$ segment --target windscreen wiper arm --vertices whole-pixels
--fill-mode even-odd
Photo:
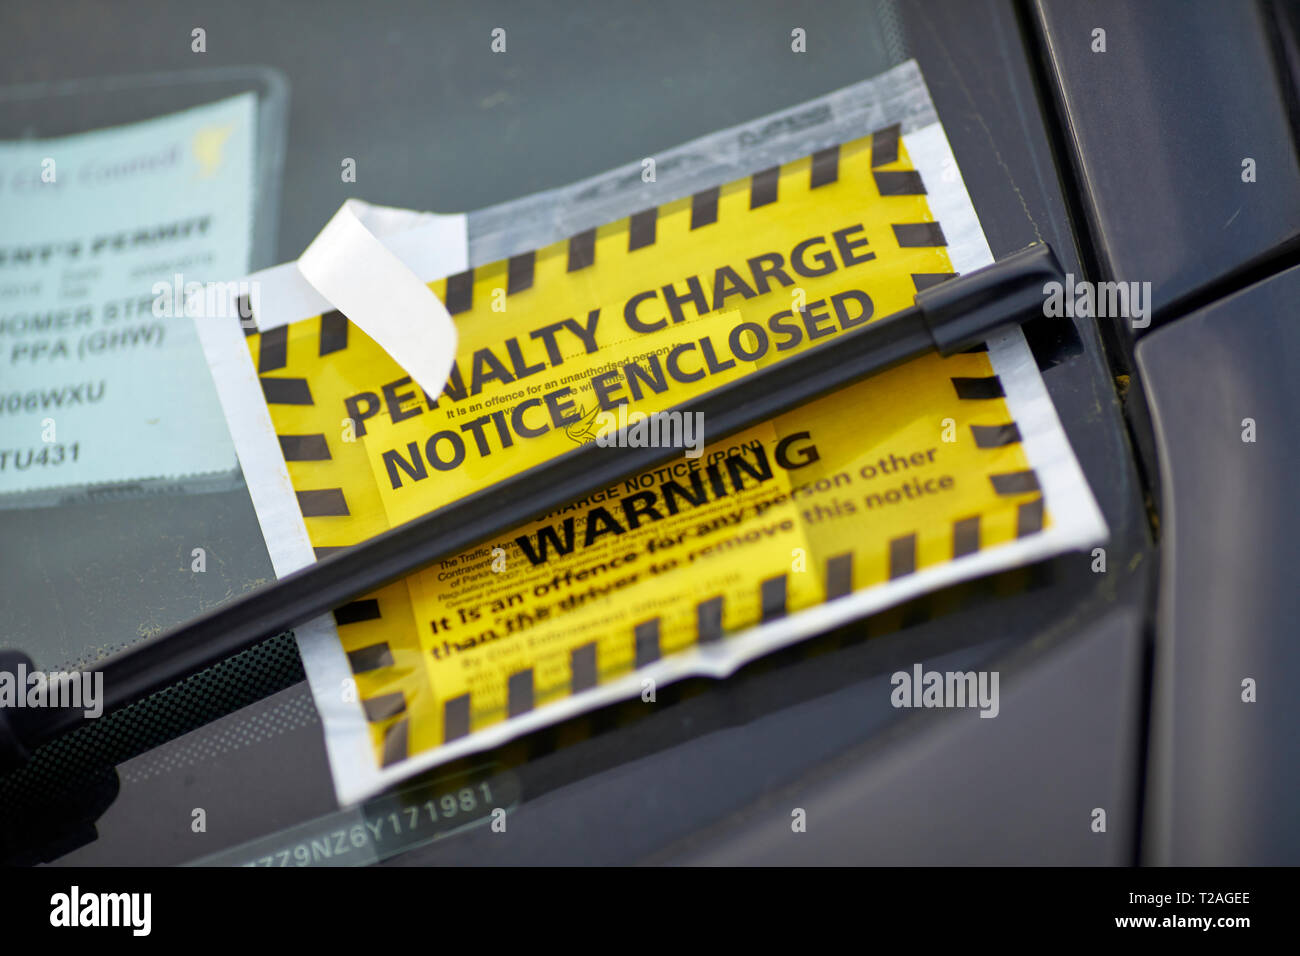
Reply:
[[[103,713],[121,708],[272,636],[292,628],[433,563],[459,553],[632,474],[662,465],[682,453],[675,447],[627,447],[624,429],[610,438],[614,449],[593,441],[324,559],[166,633],[143,641],[101,662],[93,671],[103,673]],[[1043,315],[1044,284],[1062,281],[1061,268],[1050,246],[1040,242],[986,267],[918,292],[913,307],[867,324],[665,411],[705,417],[711,443],[887,369],[935,350],[945,357],[980,343],[1001,328]],[[78,708],[0,708],[0,772],[24,762],[32,750],[86,719]],[[20,651],[0,651],[0,671],[33,666]]]

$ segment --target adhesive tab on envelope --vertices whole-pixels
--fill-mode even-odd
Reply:
[[[316,291],[388,353],[429,395],[440,395],[452,366],[457,344],[457,331],[444,305],[406,265],[363,225],[350,201],[344,204],[299,259],[298,269]]]

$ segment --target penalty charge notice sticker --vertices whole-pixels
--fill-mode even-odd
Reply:
[[[1107,531],[1018,328],[952,358],[926,356],[724,438],[710,437],[708,423],[672,417],[673,406],[911,305],[916,291],[991,262],[989,250],[913,63],[885,78],[915,82],[925,107],[898,118],[876,114],[867,127],[804,154],[713,183],[566,237],[471,267],[466,242],[440,222],[442,258],[419,275],[451,313],[460,342],[443,393],[427,395],[395,360],[338,311],[285,304],[250,327],[205,322],[201,336],[277,571],[283,575],[626,426],[628,443],[681,445],[682,454],[661,467],[626,478],[335,610],[297,632],[326,737],[340,801],[353,802],[420,770],[688,675],[724,676],[763,653],[942,586],[1101,542]],[[412,244],[426,223],[398,238]]]

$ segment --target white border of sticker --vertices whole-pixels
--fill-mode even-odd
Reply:
[[[1053,524],[1034,537],[1049,540],[1056,551],[1093,546],[1109,536],[1105,521],[1074,454],[1021,329],[1017,325],[987,340],[989,358],[1003,385],[1008,409],[1020,432],[1023,449],[1037,477]],[[902,137],[912,162],[929,191],[928,200],[932,216],[943,225],[953,269],[961,275],[990,264],[994,261],[941,124],[935,123]]]
[[[199,338],[210,367],[274,571],[280,578],[314,563],[315,556],[242,329],[236,322],[198,321]],[[405,774],[382,780],[377,777],[362,704],[345,701],[344,689],[355,682],[331,615],[323,615],[294,630],[314,701],[325,729],[325,741],[339,802],[345,806],[377,791]],[[395,226],[403,231],[384,241],[408,267],[427,282],[468,269],[467,216],[415,214],[417,225],[387,209],[390,218],[380,226],[370,219],[370,228],[380,235]],[[321,313],[331,307],[299,272],[295,262],[255,274],[263,283],[259,332]]]

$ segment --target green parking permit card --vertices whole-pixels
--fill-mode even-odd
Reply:
[[[194,290],[224,287],[248,269],[254,192],[256,94],[246,94],[143,122],[64,137],[0,142],[0,382],[0,504],[27,499],[14,493],[233,473],[238,463],[196,338]]]

